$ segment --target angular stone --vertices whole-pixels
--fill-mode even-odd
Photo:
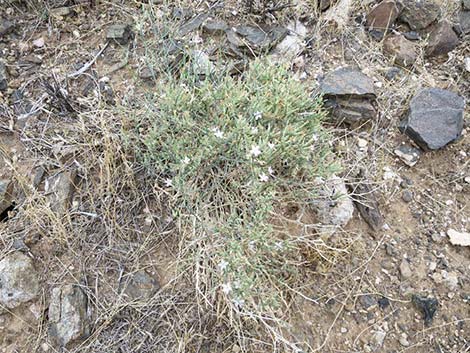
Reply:
[[[457,35],[454,31],[450,23],[446,21],[442,21],[435,26],[431,32],[429,36],[428,45],[426,48],[426,54],[428,57],[444,55],[453,50],[459,44],[459,40]]]
[[[208,19],[209,15],[210,14],[204,13],[203,14],[199,14],[185,23],[181,26],[180,27],[177,32],[178,36],[182,37],[193,31],[197,29]]]
[[[461,11],[459,14],[458,26],[457,24],[455,28],[457,32],[462,35],[469,34],[470,32],[470,10],[466,10],[468,11]]]
[[[385,32],[391,27],[398,17],[400,12],[399,6],[397,5],[396,1],[392,0],[384,0],[376,6],[367,14],[366,19],[366,24],[367,28],[378,31]]]
[[[374,81],[360,71],[352,68],[347,67],[338,69],[326,75],[324,79],[320,83],[321,93],[326,96],[348,96],[372,98],[375,97],[375,92]]]
[[[2,37],[8,34],[13,30],[14,26],[14,25],[11,21],[1,18],[0,19],[0,39],[2,39]]]
[[[142,270],[128,275],[128,276],[125,286],[124,293],[132,300],[147,300],[153,297],[160,288],[158,281],[153,277],[146,272]]]
[[[421,155],[421,151],[419,149],[409,146],[404,145],[406,146],[400,146],[394,150],[395,155],[399,157],[403,162],[404,163],[409,166],[412,167],[418,162]]]
[[[463,117],[465,105],[464,99],[458,95],[450,91],[437,88],[425,88],[418,92],[411,101],[408,117],[400,124],[400,130],[407,135],[424,150],[437,150],[458,139],[461,135],[463,127]]]
[[[422,296],[413,294],[412,299],[413,304],[422,312],[424,321],[427,327],[431,323],[439,305],[439,301],[435,298]]]
[[[49,327],[48,332],[50,338],[54,344],[60,347],[65,347],[70,343],[88,337],[90,333],[90,329],[87,311],[87,297],[80,287],[75,285],[66,285],[61,287],[53,289],[49,309]]]
[[[203,24],[202,28],[205,33],[212,35],[220,35],[224,33],[229,28],[226,22],[222,21],[208,20]]]
[[[373,119],[378,115],[375,108],[369,99],[357,98],[352,97],[348,98],[342,98],[338,97],[338,98],[327,99],[325,102],[325,107],[330,108],[332,112],[332,114],[338,122],[342,122],[346,123],[350,125],[357,125],[367,121]]]
[[[351,194],[355,195],[355,199],[354,199],[356,207],[362,217],[373,231],[379,231],[384,225],[385,221],[380,211],[376,195],[374,191],[371,186],[371,183],[366,180],[363,176],[359,176],[359,178],[352,183],[348,184],[349,189]]]
[[[208,75],[214,72],[214,66],[209,57],[204,51],[198,50],[193,50],[191,53],[191,60],[193,73],[197,75]]]
[[[288,33],[288,30],[284,27],[278,26],[262,28],[250,26],[239,26],[234,29],[235,38],[232,36],[226,36],[232,44],[239,48],[243,49],[249,53],[266,53],[274,46],[284,39]],[[228,33],[233,31],[226,31]]]
[[[115,24],[113,25],[112,25],[108,28],[106,38],[109,40],[113,40],[122,45],[126,44],[130,41],[133,36],[133,34],[130,26],[126,24]]]
[[[12,205],[13,189],[13,183],[11,180],[7,179],[0,179],[0,214],[2,214]]]
[[[52,211],[58,215],[63,216],[67,211],[69,207],[75,189],[76,175],[76,171],[69,172],[61,172],[46,179],[45,186],[45,191],[49,201]]]
[[[419,47],[414,43],[406,39],[400,35],[393,35],[386,38],[384,42],[384,51],[393,57],[396,64],[406,67],[411,66],[415,63],[418,57],[418,51]]]
[[[301,54],[305,47],[305,39],[308,33],[308,29],[306,27],[303,23],[299,21],[295,21],[290,23],[287,27],[289,32],[285,37],[273,50],[272,54],[274,58],[278,60],[278,62],[285,62],[292,63],[292,60],[296,58],[300,54]]]
[[[0,305],[10,309],[12,309],[37,297],[39,293],[39,276],[33,265],[32,259],[20,252],[13,252],[0,261]]]
[[[0,61],[0,91],[5,91],[8,87],[7,74],[6,67],[4,63]]]
[[[404,3],[404,8],[399,18],[402,21],[408,24],[412,30],[421,30],[427,27],[432,23],[437,20],[441,13],[440,6],[432,0],[411,0]]]

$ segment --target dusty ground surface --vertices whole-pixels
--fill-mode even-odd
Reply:
[[[81,352],[176,352],[193,340],[192,352],[239,352],[242,348],[231,338],[227,341],[220,337],[212,318],[185,310],[178,323],[174,318],[175,307],[184,308],[191,299],[184,296],[184,287],[177,292],[165,292],[165,285],[174,279],[173,261],[177,248],[173,240],[174,232],[166,213],[145,197],[146,189],[136,194],[131,186],[138,182],[138,176],[113,185],[117,177],[129,173],[128,158],[113,142],[116,132],[130,121],[113,118],[113,104],[105,104],[111,87],[112,99],[120,105],[135,95],[144,95],[159,83],[139,77],[145,66],[141,59],[148,48],[139,33],[149,26],[140,17],[144,7],[139,1],[74,5],[75,14],[62,17],[41,18],[21,4],[0,3],[0,16],[15,23],[15,29],[1,39],[0,50],[9,72],[9,90],[0,93],[0,146],[3,159],[0,169],[1,178],[14,176],[17,184],[15,209],[0,222],[0,245],[1,257],[17,248],[32,257],[40,274],[42,289],[38,300],[0,315],[0,352],[31,352],[56,351],[47,338],[47,312],[51,289],[59,284],[78,283],[86,289],[93,313],[92,336],[66,351]],[[446,234],[449,229],[468,232],[470,228],[470,146],[468,121],[460,141],[439,151],[424,153],[414,167],[407,167],[392,151],[401,144],[411,142],[396,129],[407,110],[409,100],[420,87],[432,86],[450,89],[470,100],[470,73],[464,69],[464,57],[470,55],[469,39],[461,38],[459,46],[447,56],[429,59],[420,56],[416,65],[390,81],[385,75],[393,64],[382,52],[381,44],[372,39],[354,19],[368,10],[366,5],[354,6],[344,27],[337,28],[327,22],[328,13],[290,9],[266,17],[247,15],[235,0],[213,10],[214,17],[226,20],[229,24],[275,22],[284,25],[299,19],[307,26],[307,44],[292,71],[315,89],[317,78],[340,66],[354,65],[375,80],[378,93],[378,118],[370,124],[354,129],[336,126],[333,146],[344,162],[344,176],[362,166],[376,190],[386,226],[377,232],[372,232],[356,212],[343,233],[355,239],[349,251],[330,267],[307,270],[301,296],[292,299],[284,318],[289,328],[287,336],[306,352],[422,352],[457,353],[470,351],[470,247],[452,246]],[[74,110],[79,110],[100,93],[103,104],[102,115],[86,114],[79,118],[69,114],[51,114],[44,82],[61,82],[92,59],[106,43],[106,29],[110,24],[130,23],[138,37],[123,47],[111,42],[85,74],[67,80],[67,90]],[[65,217],[54,216],[46,206],[44,176],[34,188],[34,177],[45,173],[45,177],[74,169],[80,177],[68,213]],[[116,294],[124,272],[143,269],[156,277],[164,291],[149,303],[129,303]],[[434,319],[428,326],[411,299],[412,294],[430,295],[439,301]],[[196,29],[189,37],[186,44],[210,52],[225,42],[223,36],[207,35]],[[444,16],[451,19],[457,8],[456,3],[442,1]],[[189,4],[194,12],[206,11],[209,4]],[[157,4],[152,9],[163,14],[173,10]],[[259,351],[283,351],[279,347],[260,346]],[[130,199],[137,200],[130,210],[120,206]],[[176,337],[186,331],[186,336],[165,343],[163,337]],[[24,115],[24,105],[29,112],[37,103],[38,113]],[[411,200],[404,201],[403,192],[412,192]],[[13,95],[20,87],[25,94],[21,97]],[[212,60],[222,60],[214,53]],[[122,161],[120,168],[110,168]]]

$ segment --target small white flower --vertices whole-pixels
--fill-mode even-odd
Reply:
[[[249,250],[254,252],[256,249],[256,242],[252,240],[252,241],[249,242],[248,245]]]
[[[228,262],[224,260],[222,260],[217,266],[221,272],[224,272],[228,265]]]
[[[260,181],[263,182],[267,182],[269,180],[269,176],[264,173],[261,173],[259,176]]]
[[[233,284],[235,289],[239,289],[241,288],[241,284],[239,280],[235,280]]]
[[[184,165],[188,165],[190,162],[190,158],[186,157],[182,160],[182,164]]]
[[[233,300],[232,298],[232,303],[239,309],[243,307],[245,303],[245,300],[238,298],[234,298]]]
[[[214,127],[213,129],[212,127],[212,131],[217,138],[223,138],[224,136],[224,134],[218,127]]]
[[[171,187],[173,186],[172,179],[168,178],[165,180],[165,186],[167,187]]]
[[[282,242],[280,241],[279,241],[275,243],[275,246],[277,250],[282,250],[284,247]]]
[[[262,112],[258,111],[254,113],[254,116],[255,120],[258,120],[262,118]]]
[[[273,149],[275,146],[276,145],[272,143],[268,143],[268,147],[271,149]]]
[[[232,287],[230,283],[226,283],[221,285],[222,289],[223,292],[227,295],[232,291]]]
[[[314,141],[318,141],[319,140],[319,136],[317,134],[313,134],[312,137]]]
[[[258,132],[258,128],[256,127],[252,127],[251,130],[252,135],[253,134],[257,134]]]
[[[268,167],[268,172],[272,177],[274,175],[274,171],[272,167]]]
[[[258,157],[261,153],[261,151],[258,145],[252,145],[250,152],[249,150],[249,155],[254,157]]]

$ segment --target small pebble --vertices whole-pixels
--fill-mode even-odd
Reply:
[[[402,200],[407,203],[411,202],[413,199],[413,194],[412,192],[408,190],[404,190],[402,194]]]

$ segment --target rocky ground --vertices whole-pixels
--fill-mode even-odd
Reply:
[[[235,1],[181,2],[143,1],[54,1],[47,4],[0,0],[0,352],[210,352],[273,351],[320,352],[418,352],[461,353],[470,351],[470,149],[468,121],[470,92],[470,1],[382,1],[324,0],[317,2]],[[133,120],[117,117],[120,106],[131,112],[136,97],[144,97],[159,83],[162,66],[175,67],[189,59],[201,77],[223,66],[234,76],[244,71],[254,56],[265,56],[275,62],[290,64],[292,74],[314,92],[323,94],[330,118],[325,124],[335,132],[331,145],[343,166],[338,178],[325,182],[324,197],[314,205],[319,236],[352,240],[344,254],[305,272],[304,285],[296,289],[300,295],[289,299],[290,310],[280,315],[285,324],[279,346],[271,346],[231,336],[228,329],[211,316],[192,311],[190,292],[176,285],[175,262],[178,250],[171,218],[148,194],[152,191],[138,188],[139,178],[117,136]],[[154,40],[150,18],[168,27],[176,39],[172,42]]]

